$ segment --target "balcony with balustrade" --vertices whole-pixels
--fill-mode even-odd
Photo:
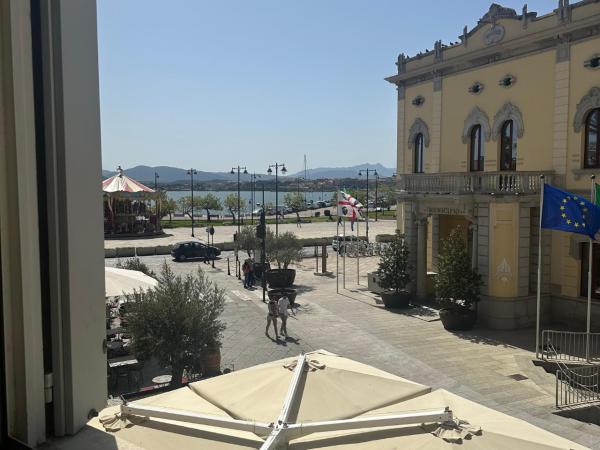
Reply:
[[[554,171],[521,172],[513,171],[497,171],[495,172],[470,172],[422,174],[399,174],[397,187],[399,197],[406,197],[424,195],[471,195],[475,194],[486,195],[532,195],[539,194],[542,180],[540,176],[544,175],[546,183],[553,183]]]

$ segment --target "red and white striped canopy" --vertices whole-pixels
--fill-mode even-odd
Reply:
[[[110,193],[155,193],[154,190],[131,178],[123,174],[123,172],[119,167],[118,173],[102,182],[102,188],[103,192]]]

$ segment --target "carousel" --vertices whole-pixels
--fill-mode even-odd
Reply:
[[[125,175],[119,165],[117,174],[107,179],[102,182],[104,214],[104,230],[105,238],[114,238],[148,236],[163,234],[160,222],[160,193]]]

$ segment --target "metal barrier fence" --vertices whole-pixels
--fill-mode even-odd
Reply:
[[[574,368],[566,368],[559,365],[559,369],[556,372],[556,408],[561,408],[580,405],[595,403],[600,401],[600,366],[586,366]]]
[[[551,361],[582,362],[600,362],[600,333],[591,333],[581,332],[560,331],[552,330],[542,330],[542,346],[541,359]]]

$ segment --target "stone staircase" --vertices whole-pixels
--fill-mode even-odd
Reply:
[[[515,355],[515,360],[522,374],[526,376],[534,383],[538,390],[554,398],[555,397],[556,383],[556,379],[555,374],[547,372],[543,366],[536,365],[528,355]]]

